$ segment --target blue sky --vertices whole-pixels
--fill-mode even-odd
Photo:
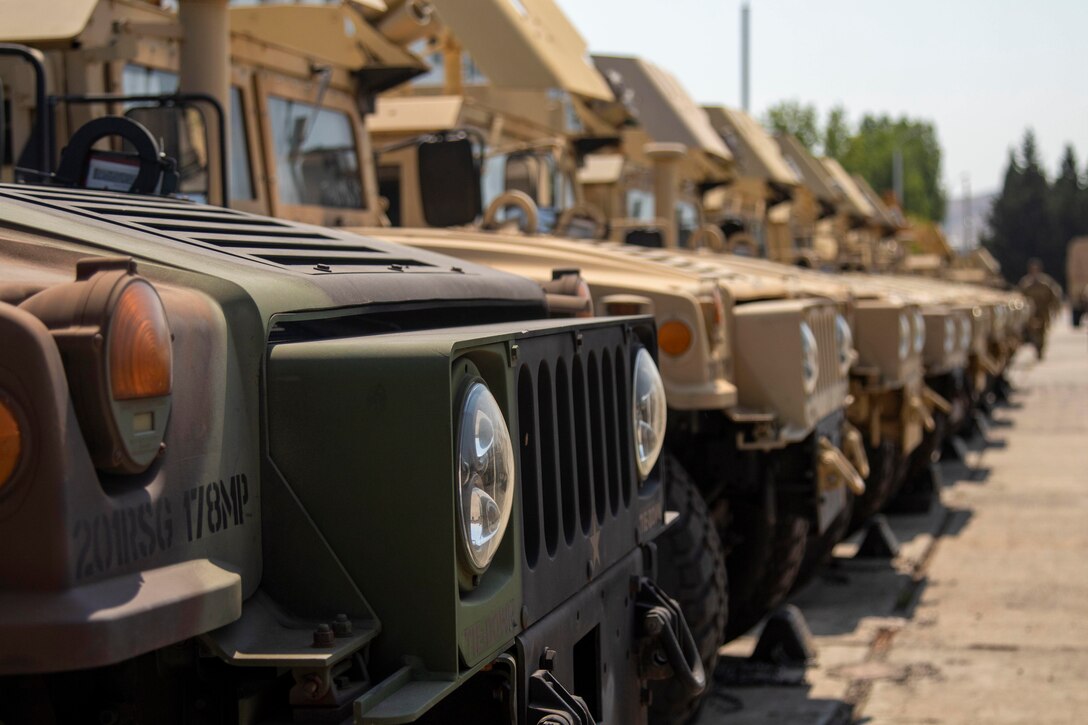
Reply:
[[[1088,162],[1088,0],[913,0],[750,0],[752,16],[751,107],[756,116],[778,100],[792,98],[815,103],[822,113],[841,102],[855,121],[865,112],[903,113],[935,121],[944,152],[943,180],[952,197],[961,195],[965,173],[975,194],[999,189],[1010,145],[1018,145],[1026,127],[1034,128],[1049,176],[1054,176],[1063,145],[1073,143],[1082,173]],[[556,0],[589,42],[591,51],[645,56],[675,73],[698,101],[740,106],[739,56],[740,0]]]

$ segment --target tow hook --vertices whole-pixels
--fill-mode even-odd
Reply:
[[[818,485],[821,491],[832,490],[844,484],[856,497],[864,494],[866,486],[862,477],[850,460],[825,437],[821,437],[818,443],[819,447],[817,462]]]
[[[855,469],[862,479],[867,479],[870,474],[870,467],[861,432],[850,423],[844,424],[842,449]]]
[[[929,386],[924,386],[922,392],[925,403],[932,409],[936,410],[947,416],[951,415],[953,411],[953,404]]]
[[[636,599],[636,631],[640,641],[640,658],[642,674],[647,680],[658,680],[676,677],[693,698],[706,688],[706,676],[698,648],[677,602],[671,598],[650,578],[639,577]]]
[[[935,429],[935,422],[925,401],[923,395],[911,395],[909,401],[910,412],[913,416],[915,420],[918,420],[926,431],[931,432]]]
[[[558,680],[546,669],[538,669],[529,677],[528,700],[528,722],[534,725],[594,725],[596,721],[583,699],[568,692]]]

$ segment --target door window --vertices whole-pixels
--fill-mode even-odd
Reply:
[[[317,107],[308,103],[277,97],[268,97],[269,124],[272,132],[279,200],[285,204],[310,205],[334,208],[363,208],[363,195],[358,154],[349,116],[345,113]]]

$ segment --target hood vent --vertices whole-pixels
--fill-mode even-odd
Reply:
[[[214,250],[309,274],[394,272],[419,271],[434,266],[413,257],[411,249],[398,245],[389,245],[341,231],[254,215],[243,212],[176,199],[61,188],[0,184],[0,197],[31,203],[140,231],[168,240]],[[395,253],[383,250],[388,245]]]

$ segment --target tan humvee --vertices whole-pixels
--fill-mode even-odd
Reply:
[[[793,220],[793,200],[802,184],[800,174],[790,166],[773,139],[754,118],[741,111],[720,106],[705,106],[704,110],[711,124],[732,152],[737,163],[737,178],[729,185],[708,190],[704,201],[709,217],[721,227],[738,224],[743,229],[735,234],[749,234],[768,259],[788,264],[796,263],[805,257],[797,253]]]
[[[802,181],[795,189],[790,205],[789,223],[793,237],[793,249],[785,253],[769,248],[769,257],[775,261],[806,266],[817,269],[835,269],[839,267],[840,246],[838,210],[846,198],[823,163],[809,152],[795,137],[785,134],[777,134],[775,140],[785,161],[797,172]],[[773,219],[772,224],[780,223]]]

